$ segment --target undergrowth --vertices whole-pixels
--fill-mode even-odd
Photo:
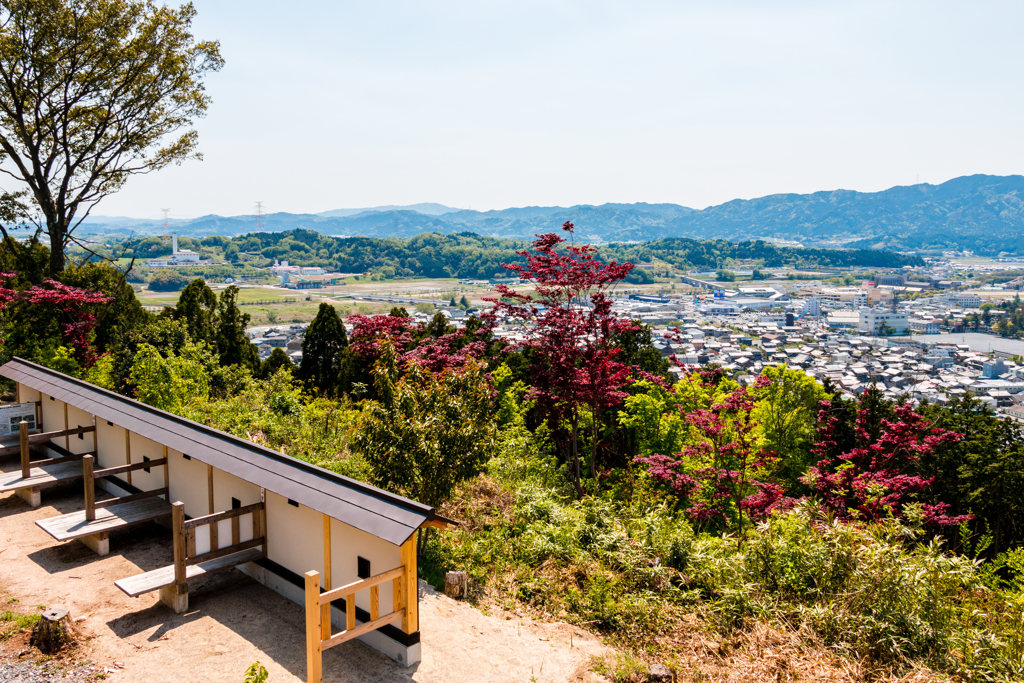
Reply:
[[[923,667],[964,681],[1018,681],[1024,679],[1024,551],[1011,552],[986,563],[947,551],[918,527],[891,520],[871,525],[846,524],[830,518],[809,502],[768,519],[743,539],[699,533],[637,474],[599,494],[576,499],[556,463],[524,430],[513,428],[504,432],[501,453],[481,476],[467,483],[443,512],[461,522],[459,529],[432,536],[423,565],[425,578],[440,587],[444,570],[461,569],[470,573],[472,601],[507,609],[528,608],[537,614],[595,628],[626,651],[649,657],[669,658],[681,632],[698,628],[724,639],[760,623],[806,636],[869,673],[897,674]],[[636,669],[632,658],[619,671]]]

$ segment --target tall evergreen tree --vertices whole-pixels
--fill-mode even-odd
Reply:
[[[175,309],[174,319],[183,321],[190,336],[194,341],[203,341],[213,344],[215,340],[217,305],[217,297],[201,278],[196,278],[182,291]]]
[[[220,356],[221,366],[239,365],[255,371],[259,366],[258,351],[246,335],[246,328],[252,316],[240,311],[237,304],[238,287],[232,285],[222,292],[217,307],[217,323],[216,346]]]
[[[349,345],[344,325],[333,305],[326,303],[321,303],[316,317],[307,330],[302,344],[302,359],[299,371],[299,377],[311,389],[316,389],[321,395],[336,396],[340,391],[340,385],[343,379],[340,375],[343,351]]]

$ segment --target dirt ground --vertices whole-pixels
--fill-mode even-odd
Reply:
[[[101,559],[79,542],[59,544],[34,524],[36,520],[80,509],[83,501],[79,485],[43,491],[43,507],[34,510],[14,494],[0,495],[0,589],[7,599],[17,599],[16,609],[30,611],[39,606],[68,608],[85,638],[82,654],[109,672],[106,680],[154,683],[183,681],[241,681],[246,668],[258,659],[268,670],[270,683],[306,680],[303,609],[235,570],[190,582],[190,611],[180,617],[159,602],[156,593],[132,599],[113,586],[115,580],[172,563],[169,532],[151,523],[111,535],[111,554]],[[565,624],[545,624],[527,619],[486,616],[470,606],[448,598],[420,582],[420,614],[423,662],[407,669],[356,640],[326,651],[323,664],[324,680],[335,682],[525,682],[598,681],[587,669],[592,656],[608,652],[594,636]],[[0,468],[8,472],[17,464],[4,462]]]

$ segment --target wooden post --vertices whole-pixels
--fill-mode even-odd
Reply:
[[[404,611],[402,622],[402,630],[409,635],[418,631],[418,577],[416,547],[416,534],[414,533],[401,547],[401,557],[405,571],[401,577],[402,589],[402,598],[401,607]]]
[[[379,586],[372,586],[370,589],[370,598],[371,610],[370,608],[371,621],[374,621],[379,618]]]
[[[92,433],[93,447],[93,451],[98,458],[98,439],[97,435],[98,429],[98,422],[96,417],[94,414],[93,419],[93,429]]]
[[[65,431],[69,429],[68,412],[68,406],[66,402],[64,404],[64,429]],[[65,438],[65,449],[70,451],[70,436],[66,434]]]
[[[163,458],[165,459],[164,470],[164,487],[168,489],[167,497],[170,498],[169,479],[169,463],[168,450],[167,446],[163,446]],[[94,439],[95,437],[95,431],[94,433]]]
[[[186,565],[185,563],[187,554],[186,543],[186,537],[184,527],[184,504],[179,501],[172,504],[172,525],[174,565],[175,585],[180,587],[186,584]]]
[[[93,455],[85,455],[82,460],[83,468],[84,491],[85,505],[85,517],[86,521],[95,521],[94,459]]]
[[[330,522],[331,518],[325,513],[323,516],[323,536],[324,570],[323,588],[328,591],[332,589],[331,542],[331,527]],[[321,617],[322,627],[322,639],[327,640],[330,638],[332,625],[331,612],[331,605],[328,603],[322,606],[322,613]],[[350,611],[346,602],[346,612]]]
[[[321,628],[320,590],[319,573],[315,571],[310,571],[305,573],[305,591],[307,658],[307,683],[322,683],[322,649]]]
[[[20,445],[20,452],[22,476],[23,479],[28,479],[30,475],[30,449],[28,437],[28,425],[27,421],[23,420],[19,422]]]
[[[208,475],[208,514],[215,514],[214,503],[214,478],[212,465],[207,465]],[[219,549],[219,544],[218,531],[219,523],[208,524],[210,543],[210,550],[214,551]]]
[[[126,460],[126,464],[130,465],[131,463],[130,432],[126,427],[125,429],[125,442]],[[132,475],[131,471],[126,473],[127,478],[127,482],[130,486],[132,483]]]

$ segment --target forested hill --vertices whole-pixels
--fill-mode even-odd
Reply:
[[[757,239],[792,240],[808,246],[930,251],[971,249],[985,255],[1024,254],[1024,177],[975,175],[957,178],[939,185],[919,184],[870,193],[840,190],[804,194],[781,194],[746,200],[735,200],[700,211],[672,204],[605,204],[600,206],[526,207],[483,212],[450,209],[436,204],[402,208],[382,207],[351,214],[346,209],[315,214],[278,213],[263,217],[267,230],[280,231],[304,228],[332,235],[383,237],[410,237],[427,232],[449,233],[470,232],[497,237],[529,239],[536,233],[552,231],[565,221],[575,222],[579,236],[592,241],[644,241],[675,237],[740,240]],[[238,235],[254,231],[255,216],[207,217],[174,223],[181,235]],[[144,234],[162,233],[161,222],[90,218],[91,231],[133,231]]]
[[[382,271],[391,268],[387,275],[433,277],[487,278],[504,273],[502,264],[522,261],[515,251],[529,248],[529,242],[480,236],[473,233],[423,234],[410,238],[339,238],[308,230],[294,230],[289,232],[254,233],[229,239],[219,235],[197,240],[182,238],[182,245],[236,262],[254,254],[299,265],[320,265],[342,272]],[[712,269],[728,265],[728,260],[755,261],[759,267],[775,268],[789,266],[816,267],[860,266],[870,268],[887,268],[921,264],[920,258],[881,250],[828,250],[783,247],[759,241],[731,242],[722,240],[702,241],[683,238],[672,238],[637,244],[602,245],[600,251],[602,259],[646,263],[656,260],[683,269]],[[167,245],[158,238],[148,238],[136,244],[133,254],[141,259],[166,254]]]

